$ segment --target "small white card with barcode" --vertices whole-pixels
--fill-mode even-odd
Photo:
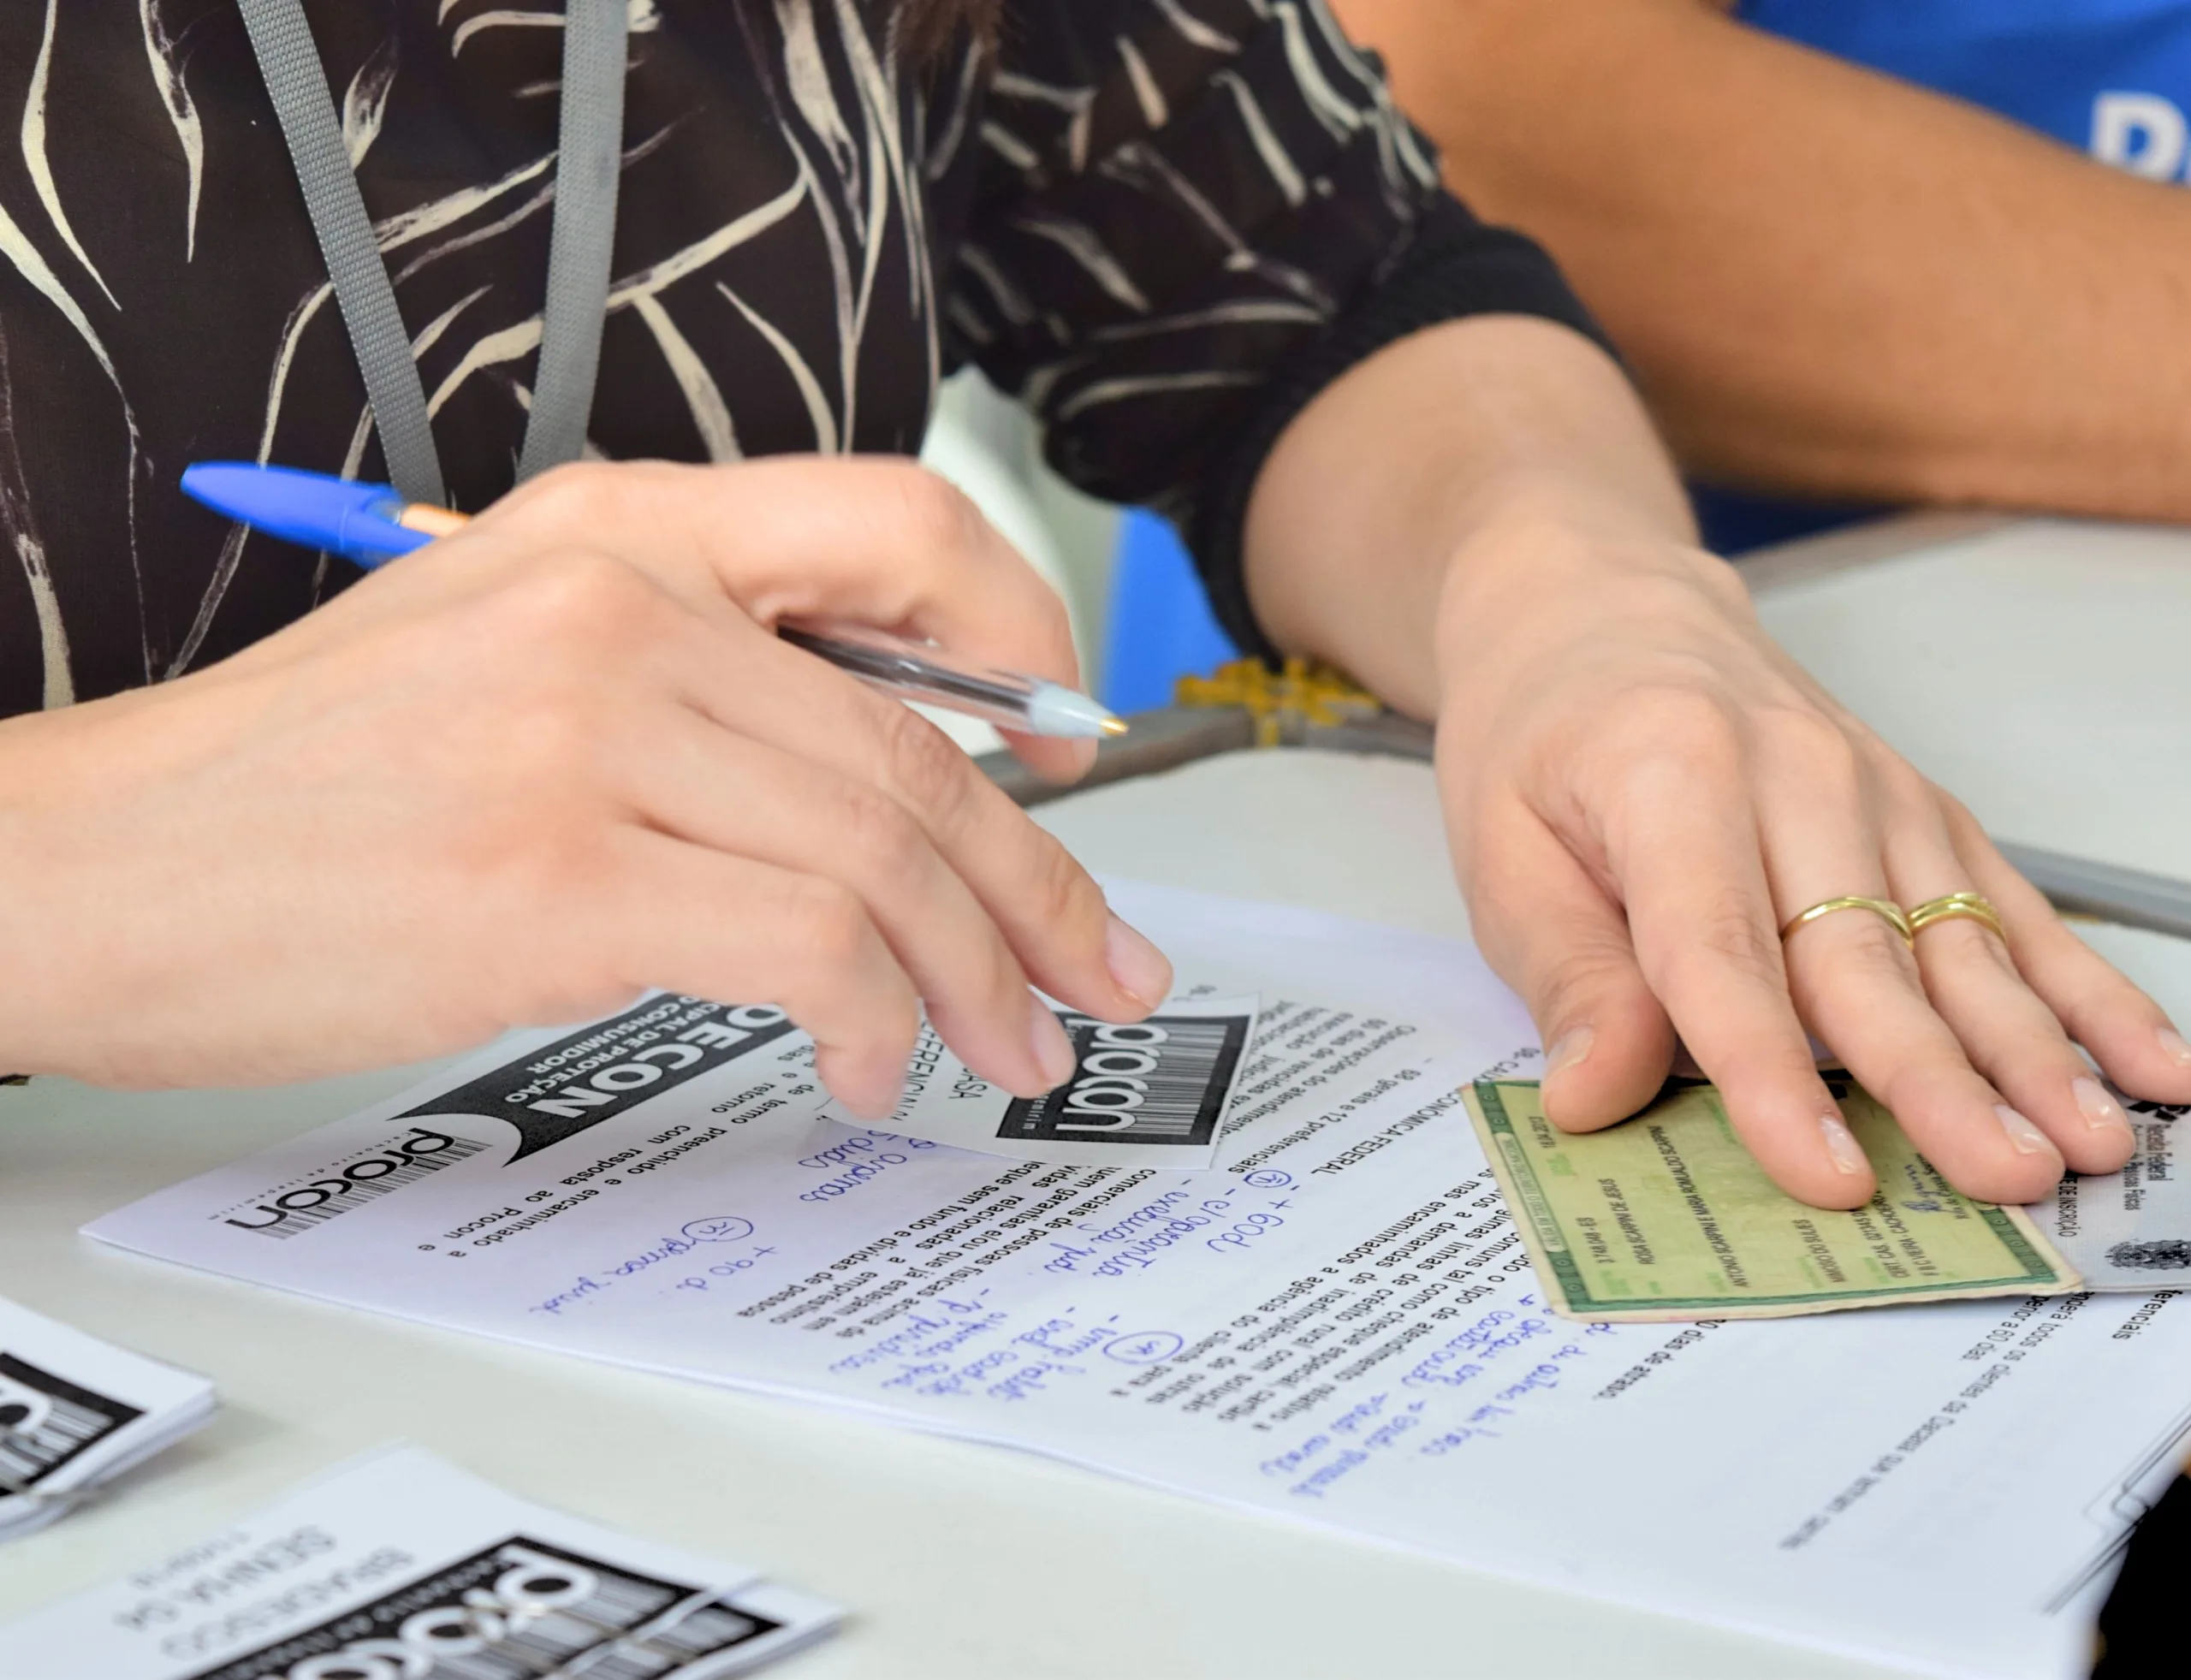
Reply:
[[[1017,1159],[1090,1166],[1154,1167],[1204,1171],[1213,1167],[1238,1075],[1256,1030],[1258,996],[1176,998],[1141,1023],[1107,1024],[1060,1006],[1056,1013],[1076,1055],[1072,1078],[1038,1100],[1016,1097],[972,1074],[930,1030],[924,1028],[910,1066],[905,1097],[882,1131]]]
[[[760,1579],[752,1570],[613,1530],[511,1495],[419,1448],[387,1448],[305,1487],[276,1505],[113,1582],[0,1627],[0,1675],[43,1680],[713,1680],[739,1674],[833,1630],[842,1618],[838,1606]]]
[[[203,1424],[217,1407],[210,1381],[119,1347],[0,1298],[0,1540],[54,1521],[102,1483]],[[33,1671],[0,1668],[0,1674]]]

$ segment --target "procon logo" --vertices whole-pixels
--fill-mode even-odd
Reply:
[[[339,1638],[354,1625],[370,1630],[335,1650],[312,1655],[284,1669],[252,1670],[276,1680],[324,1680],[324,1676],[375,1679],[439,1672],[444,1661],[477,1656],[495,1672],[518,1671],[520,1659],[496,1647],[549,1646],[551,1658],[565,1655],[565,1643],[583,1653],[621,1631],[616,1625],[582,1613],[605,1594],[603,1576],[562,1556],[552,1556],[514,1540],[501,1546],[494,1560],[499,1571],[458,1591],[444,1591],[397,1618],[376,1603],[366,1614],[347,1616],[324,1630]],[[533,1673],[543,1672],[527,1658],[522,1659]],[[406,1597],[425,1598],[414,1588]],[[462,1671],[481,1672],[467,1662]]]
[[[284,1240],[425,1176],[486,1151],[490,1144],[450,1121],[490,1119],[508,1124],[520,1136],[509,1162],[521,1160],[796,1031],[783,1011],[771,1006],[727,1006],[688,997],[657,995],[615,1017],[579,1029],[394,1117],[395,1124],[411,1123],[407,1134],[365,1146],[352,1157],[273,1189],[214,1216],[234,1227]]]
[[[1252,1000],[1217,1013],[1158,1015],[1132,1024],[1107,1024],[1067,1011],[1059,1013],[1076,1055],[1076,1072],[1066,1085],[1038,1099],[1015,1099],[1007,1105],[996,1136],[1014,1140],[1205,1146],[1219,1124],[1254,1016]]]
[[[575,1119],[662,1082],[670,1075],[692,1072],[708,1060],[709,1052],[749,1047],[757,1032],[786,1026],[787,1018],[782,1010],[769,1006],[745,1006],[729,1009],[722,1020],[701,1020],[684,1029],[668,1041],[632,1049],[625,1058],[585,1072],[582,1080],[564,1085],[549,1096],[526,1098],[524,1105],[531,1112],[564,1119]]]
[[[1103,1024],[1096,1025],[1089,1049],[1079,1057],[1078,1076],[1068,1084],[1054,1127],[1059,1131],[1119,1131],[1128,1128],[1149,1096],[1149,1076],[1157,1072],[1161,1061],[1155,1048],[1170,1042],[1170,1031],[1153,1023],[1120,1024]]]
[[[289,1236],[442,1167],[479,1152],[484,1144],[439,1131],[415,1126],[407,1135],[300,1181],[292,1182],[224,1216],[225,1224],[268,1235]]]
[[[397,1119],[430,1125],[472,1116],[508,1123],[520,1135],[513,1164],[797,1031],[782,1009],[765,1005],[724,1005],[685,996],[656,996],[613,1018],[594,1023],[408,1110]]]

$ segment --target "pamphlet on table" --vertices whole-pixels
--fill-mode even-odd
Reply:
[[[139,1355],[0,1297],[0,1541],[30,1532],[57,1519],[129,1469],[206,1423],[217,1407],[213,1385],[203,1377]]]
[[[35,1680],[389,1680],[430,1676],[457,1680],[537,1680],[550,1675],[626,1680],[727,1680],[833,1630],[842,1617],[837,1606],[760,1578],[753,1570],[613,1530],[513,1496],[415,1447],[381,1451],[301,1488],[274,1506],[108,1583],[0,1626],[0,1674]]]

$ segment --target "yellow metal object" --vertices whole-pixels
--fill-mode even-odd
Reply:
[[[1275,671],[1261,660],[1244,659],[1226,663],[1208,676],[1182,675],[1175,685],[1175,703],[1183,708],[1244,707],[1254,720],[1257,746],[1281,745],[1289,727],[1333,727],[1380,712],[1381,703],[1344,674],[1322,664],[1297,657],[1287,659],[1282,670]]]
[[[1779,930],[1779,937],[1784,941],[1799,929],[1826,916],[1852,909],[1865,910],[1887,921],[1906,944],[1914,941],[1914,932],[1909,915],[1900,905],[1885,899],[1856,895],[1844,895],[1814,904],[1789,920]]]
[[[1973,920],[1989,929],[2005,946],[2008,939],[1996,906],[1975,892],[1960,892],[1923,902],[1907,911],[1912,937],[1940,921],[1961,917]]]

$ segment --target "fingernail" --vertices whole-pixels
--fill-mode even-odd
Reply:
[[[1820,1128],[1829,1153],[1838,1170],[1846,1175],[1861,1175],[1868,1170],[1867,1157],[1839,1113],[1828,1113],[1820,1117]]]
[[[2020,1154],[2028,1155],[2051,1151],[2052,1146],[2042,1131],[2030,1119],[2006,1104],[1996,1104],[1993,1110],[2010,1143]]]
[[[1577,1065],[1588,1058],[1594,1045],[1594,1030],[1588,1024],[1570,1028],[1547,1049],[1545,1061],[1545,1077],[1548,1078],[1567,1068]]]
[[[2090,1077],[2080,1077],[2072,1081],[2072,1089],[2078,1107],[2090,1129],[2097,1132],[2112,1132],[2132,1136],[2131,1128],[2126,1113],[2104,1086]]]
[[[862,1122],[875,1123],[894,1115],[905,1090],[902,1074],[880,1079],[866,1076],[870,1071],[847,1064],[850,1060],[841,1054],[830,1058],[823,1079],[831,1095],[843,1109]]]
[[[2182,1035],[2172,1028],[2163,1027],[2157,1035],[2164,1054],[2179,1065],[2191,1066],[2191,1042],[2188,1042]]]
[[[1051,1007],[1041,998],[1031,994],[1031,1044],[1037,1065],[1051,1089],[1067,1083],[1076,1070],[1076,1058],[1071,1042]]]
[[[1144,1007],[1153,1009],[1165,999],[1172,984],[1172,964],[1152,942],[1113,914],[1110,918],[1106,939],[1106,956],[1109,972],[1120,990]]]

